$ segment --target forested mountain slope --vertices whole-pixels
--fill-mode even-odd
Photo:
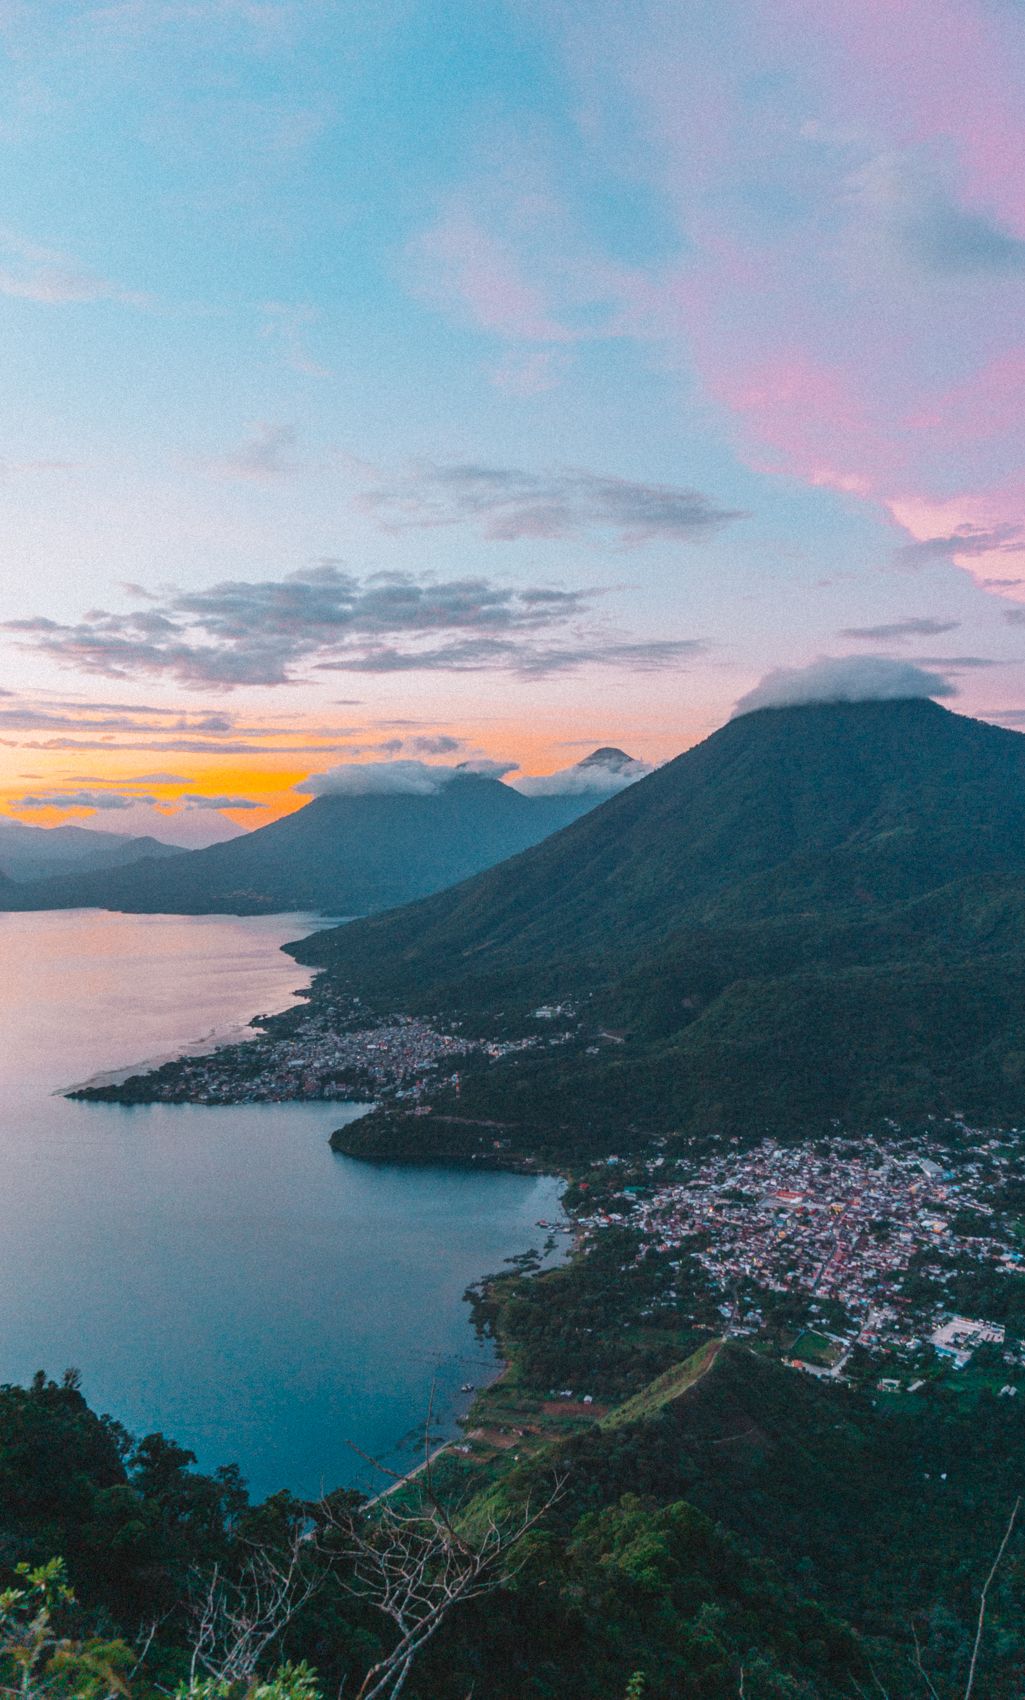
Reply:
[[[1025,1114],[1025,736],[950,713],[927,700],[764,709],[736,719],[696,747],[544,843],[470,881],[421,903],[307,939],[296,950],[301,959],[325,965],[340,986],[405,1008],[523,1011],[555,996],[582,999],[597,1019],[625,1031],[627,1042],[595,1059],[571,1053],[463,1087],[511,1113],[656,1117],[660,1122],[773,1125],[849,1115],[966,1111],[991,1117]]]

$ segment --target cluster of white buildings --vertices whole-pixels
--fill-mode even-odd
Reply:
[[[454,1065],[471,1052],[493,1061],[514,1053],[565,1044],[572,1035],[562,1032],[502,1040],[473,1039],[441,1031],[428,1020],[399,1014],[375,1021],[357,1007],[358,999],[348,1007],[316,1003],[286,1034],[265,1036],[196,1057],[185,1057],[156,1071],[145,1080],[146,1100],[219,1104],[347,1099],[382,1096],[415,1102],[444,1085],[460,1086],[460,1073]]]
[[[955,1269],[979,1264],[990,1271],[1025,1274],[1025,1256],[1004,1230],[992,1200],[1014,1159],[1006,1143],[980,1135],[969,1156],[959,1154],[957,1164],[920,1140],[854,1142],[847,1138],[793,1147],[767,1140],[745,1151],[731,1143],[704,1160],[677,1164],[674,1179],[661,1157],[646,1164],[648,1184],[623,1188],[620,1201],[586,1219],[584,1231],[593,1234],[612,1222],[628,1222],[644,1234],[643,1251],[685,1252],[703,1268],[728,1330],[748,1331],[762,1322],[762,1305],[770,1294],[802,1294],[835,1317],[838,1304],[847,1318],[836,1337],[838,1345],[918,1349],[927,1341],[960,1369],[982,1343],[1005,1346],[1001,1324],[952,1314],[941,1300]],[[925,1307],[904,1297],[904,1281],[912,1265],[939,1298]]]
[[[400,1015],[365,1028],[337,1031],[323,1018],[312,1014],[288,1037],[265,1037],[219,1050],[203,1057],[181,1059],[173,1068],[153,1077],[153,1097],[209,1104],[284,1101],[308,1099],[348,1099],[395,1087],[414,1097],[428,1086],[437,1087],[439,1069],[470,1051],[483,1048],[479,1042],[439,1032],[428,1022]]]

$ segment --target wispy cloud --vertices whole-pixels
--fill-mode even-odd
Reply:
[[[463,747],[464,740],[447,734],[419,735],[406,740],[406,746],[417,755],[440,755],[454,753]]]
[[[109,738],[100,740],[86,737],[58,737],[42,740],[0,738],[0,745],[42,751],[125,753],[192,754],[227,756],[246,755],[267,755],[270,747],[261,742],[217,739],[164,738],[153,736],[139,736],[130,742]],[[322,741],[272,745],[275,755],[323,755],[326,744]]]
[[[295,453],[298,437],[290,425],[259,421],[252,425],[244,439],[236,446],[221,453],[195,459],[194,464],[201,471],[217,479],[255,483],[271,483],[293,476],[300,468]]]
[[[198,810],[231,810],[246,811],[258,809],[264,806],[259,802],[246,797],[227,795],[213,796],[197,793],[184,793],[173,799],[175,806],[182,806]]]
[[[596,593],[530,585],[515,588],[481,577],[445,580],[405,573],[377,573],[362,579],[330,562],[277,580],[220,582],[205,590],[175,593],[163,602],[123,614],[94,609],[73,625],[42,617],[7,622],[5,628],[24,645],[67,666],[106,677],[169,676],[190,687],[231,689],[240,685],[280,685],[296,677],[296,668],[375,673],[415,670],[468,671],[492,666],[532,677],[591,664],[646,670],[696,656],[703,647],[697,639],[633,640],[588,629]],[[151,742],[149,748],[183,748],[181,742]]]
[[[142,703],[124,704],[51,697],[35,698],[4,690],[0,695],[0,746],[50,750],[227,755],[321,753],[356,734],[361,728],[325,722],[311,724],[305,717],[284,717],[284,723],[260,717],[239,717],[223,710],[192,712],[175,707]],[[133,784],[189,784],[189,777],[164,771],[139,775]],[[76,772],[76,781],[89,777]]]
[[[981,211],[959,204],[921,153],[886,152],[869,161],[852,179],[852,189],[859,205],[903,258],[930,275],[1025,272],[1025,243],[994,218]]]
[[[1018,664],[1015,658],[1010,659],[969,655],[942,656],[934,655],[918,655],[915,661],[926,667],[933,667],[947,674],[956,674]]]
[[[895,560],[898,565],[914,568],[947,562],[958,563],[998,554],[1025,555],[1025,532],[1020,524],[1008,523],[987,527],[966,522],[948,533],[924,537],[899,547],[895,552]]]
[[[705,642],[695,639],[675,639],[628,641],[600,639],[590,643],[543,644],[535,641],[482,638],[459,640],[427,650],[408,650],[383,644],[369,647],[361,657],[317,664],[321,670],[343,670],[370,673],[386,673],[414,671],[467,672],[506,670],[526,678],[541,678],[593,666],[648,673],[699,659],[706,652]]]
[[[56,810],[125,811],[138,804],[155,805],[159,800],[154,796],[135,792],[131,793],[105,790],[93,791],[79,790],[27,795],[14,800],[13,805],[16,809],[29,810],[41,809]]]
[[[292,370],[302,375],[317,378],[329,378],[332,374],[330,368],[314,359],[309,350],[307,340],[310,329],[317,323],[319,315],[312,306],[268,301],[262,308],[263,320],[262,335],[276,346],[286,365]]]
[[[13,230],[0,227],[0,294],[48,305],[60,305],[116,301],[138,306],[144,304],[145,298],[82,266],[66,253],[37,243]]]
[[[1023,144],[1021,8],[979,0],[957,7],[906,0],[896,29],[893,5],[841,0],[762,0],[705,10],[652,0],[635,27],[615,0],[596,0],[586,8],[534,6],[533,14],[564,54],[596,154],[610,149],[668,208],[676,251],[615,267],[606,235],[590,238],[590,268],[612,293],[614,333],[663,350],[663,369],[686,374],[688,412],[696,395],[720,415],[738,452],[758,475],[792,477],[873,506],[912,540],[904,565],[949,561],[983,581],[994,576],[992,550],[1010,554],[1023,509],[1022,310],[1025,303],[1025,202],[1018,162]],[[553,281],[580,268],[574,242],[549,219],[548,269],[537,270],[537,245],[509,219],[496,225],[529,277],[544,276],[561,324],[577,325]],[[584,198],[563,178],[569,227]]]
[[[393,757],[404,754],[415,757],[434,756],[454,754],[466,747],[464,739],[446,734],[437,735],[395,736],[366,743],[347,742],[345,748],[347,757],[360,757],[373,754]]]
[[[96,733],[122,733],[143,732],[154,729],[154,718],[150,710],[143,713],[95,713],[87,705],[70,712],[53,710],[24,704],[17,707],[0,707],[0,731],[55,731],[59,729],[87,730]],[[155,722],[164,730],[172,728],[181,731],[219,735],[233,730],[233,721],[222,714],[190,716],[176,712],[165,721]]]
[[[417,240],[410,252],[421,271],[423,292],[442,306],[458,306],[480,329],[514,339],[556,344],[577,341],[577,333],[551,312],[544,288],[528,276],[514,245],[484,225],[469,209],[453,208]]]
[[[116,813],[132,817],[119,828],[131,832],[153,832],[162,836],[170,823],[177,823],[187,835],[179,841],[184,843],[209,841],[212,829],[216,826],[215,838],[224,836],[220,826],[229,826],[223,811],[251,812],[263,809],[267,805],[249,797],[232,794],[214,795],[197,792],[182,792],[175,796],[162,796],[138,789],[103,784],[102,788],[86,789],[82,787],[50,788],[11,799],[10,807],[17,811],[30,812],[42,811],[88,816]],[[203,826],[198,839],[189,830],[189,820],[200,816],[220,817],[210,821],[210,830]]]
[[[692,541],[746,515],[720,506],[700,492],[686,487],[634,481],[577,469],[532,472],[483,464],[463,464],[417,466],[397,481],[363,491],[358,500],[388,530],[425,529],[471,523],[491,540],[613,540],[624,545],[637,545],[657,540]]]
[[[929,617],[910,617],[899,621],[870,626],[857,626],[843,628],[838,635],[850,639],[873,642],[904,642],[912,639],[938,636],[959,629],[961,622],[957,620],[947,620]]]

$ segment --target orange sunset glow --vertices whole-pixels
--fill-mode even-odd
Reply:
[[[186,700],[157,710],[68,702],[51,694],[32,697],[25,719],[39,722],[17,738],[6,736],[0,746],[0,812],[41,828],[71,823],[112,832],[147,822],[151,836],[162,837],[203,799],[206,822],[198,820],[189,842],[201,841],[213,815],[247,832],[297,810],[309,800],[294,787],[339,762],[377,761],[411,756],[452,761],[489,756],[524,774],[543,774],[566,767],[599,744],[615,743],[645,760],[661,761],[687,747],[709,729],[709,715],[693,711],[667,715],[663,726],[653,726],[649,714],[617,713],[613,697],[599,715],[563,689],[552,713],[502,713],[499,687],[495,714],[439,723],[408,714],[340,720],[322,713],[277,715],[201,708]],[[56,720],[71,726],[59,736],[38,736]],[[118,799],[116,809],[96,799]]]

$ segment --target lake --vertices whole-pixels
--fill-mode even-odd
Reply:
[[[494,1374],[495,1352],[475,1339],[462,1293],[479,1276],[545,1239],[536,1219],[557,1217],[560,1182],[546,1177],[361,1164],[329,1150],[329,1132],[362,1112],[359,1105],[125,1106],[67,1101],[58,1092],[92,1076],[175,1054],[193,1043],[240,1035],[249,1016],[286,1007],[310,977],[278,948],[312,928],[313,917],[174,917],[51,911],[0,915],[0,1380],[24,1382],[39,1367],[54,1375],[77,1366],[88,1401],[140,1434],[159,1429],[196,1452],[201,1468],[237,1461],[257,1498],[282,1487],[309,1496],[342,1484],[377,1485],[349,1443],[393,1464],[415,1461],[433,1386],[437,1429],[448,1435],[469,1399],[458,1389]]]

